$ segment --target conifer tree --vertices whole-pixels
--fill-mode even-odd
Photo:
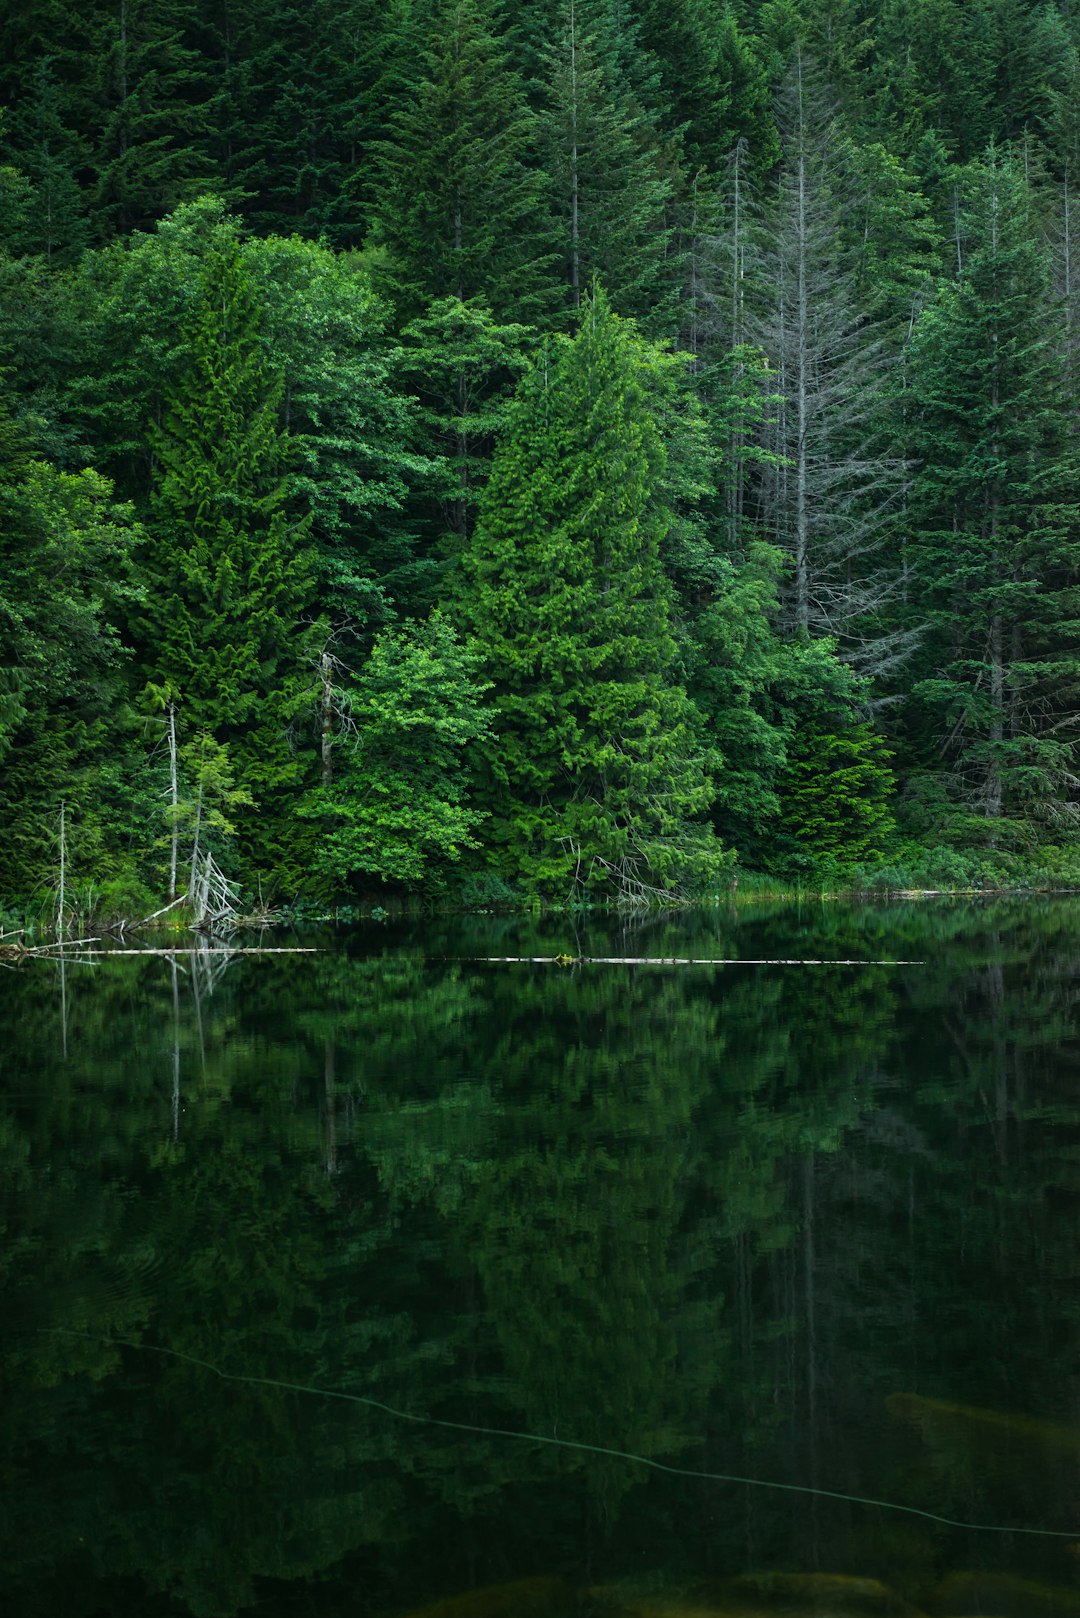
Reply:
[[[208,128],[208,86],[204,66],[188,35],[194,7],[191,0],[115,0],[97,9],[91,50],[96,75],[89,85],[85,118],[94,130],[92,208],[102,238],[145,226],[213,183],[205,151]]]
[[[567,307],[577,310],[594,276],[600,278],[619,313],[638,318],[648,330],[664,334],[670,328],[675,269],[667,260],[671,244],[671,161],[655,125],[627,77],[621,61],[622,35],[602,7],[587,0],[564,0],[554,42],[545,50],[539,144],[553,222],[551,241]]]
[[[491,813],[488,838],[503,872],[545,893],[609,892],[620,898],[675,890],[682,882],[708,880],[722,863],[718,845],[693,821],[707,809],[713,795],[696,735],[697,715],[675,680],[671,598],[659,555],[668,517],[660,496],[665,449],[648,401],[647,375],[656,352],[613,313],[602,291],[595,291],[585,306],[577,338],[546,350],[522,385],[500,444],[465,567],[462,618],[487,653],[486,671],[491,681],[494,737],[487,754],[485,806]]]
[[[407,105],[398,112],[382,147],[376,234],[388,257],[388,278],[406,314],[416,314],[429,299],[453,296],[465,302],[479,298],[500,318],[535,318],[548,300],[538,228],[541,178],[530,164],[534,126],[521,81],[500,38],[489,0],[437,0],[423,74]]]
[[[910,428],[921,463],[911,496],[916,532],[915,562],[934,631],[914,694],[909,720],[926,749],[938,748],[944,767],[934,819],[938,833],[993,842],[1073,825],[1080,684],[1076,623],[1080,610],[1076,544],[1080,527],[1075,458],[1066,437],[1061,364],[1049,311],[1047,266],[1023,175],[1015,163],[993,152],[965,176],[962,274],[943,286],[917,326],[910,366]]]
[[[263,351],[260,314],[237,242],[224,242],[208,254],[192,319],[189,366],[168,406],[156,443],[160,464],[148,556],[147,613],[141,628],[143,663],[149,677],[179,694],[192,727],[231,747],[240,785],[266,810],[270,798],[296,780],[299,766],[287,743],[287,730],[302,699],[304,633],[300,621],[311,605],[312,569],[304,522],[297,523],[288,507],[287,444],[278,426],[281,381],[267,369]],[[248,849],[254,834],[253,816],[247,819]]]
[[[42,253],[50,266],[73,262],[90,238],[86,199],[76,177],[88,158],[86,146],[66,124],[65,99],[51,57],[36,62],[25,96],[11,116],[11,149],[18,154],[18,165],[32,187],[32,199],[21,235],[30,251]]]
[[[657,109],[666,128],[677,131],[688,174],[720,171],[732,146],[744,139],[752,152],[755,172],[766,172],[776,157],[775,125],[767,76],[726,0],[636,0],[633,9],[640,22],[640,46],[658,62],[661,94]]]

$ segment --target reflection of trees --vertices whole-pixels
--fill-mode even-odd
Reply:
[[[748,925],[716,911],[609,933],[591,916],[569,937],[562,917],[434,926],[424,949],[388,930],[381,955],[237,960],[208,996],[161,960],[115,961],[59,980],[35,969],[4,982],[15,1011],[3,1055],[0,1142],[7,1400],[0,1535],[7,1606],[93,1613],[95,1581],[123,1618],[168,1591],[171,1612],[230,1613],[300,1578],[312,1582],[312,1610],[391,1610],[455,1589],[531,1575],[608,1578],[644,1564],[719,1576],[762,1567],[848,1569],[901,1584],[918,1606],[932,1581],[988,1552],[943,1529],[878,1519],[861,1508],[665,1478],[613,1459],[394,1421],[373,1409],[217,1379],[196,1366],[109,1344],[114,1337],[170,1347],[240,1373],[350,1390],[420,1415],[566,1437],[697,1467],[848,1489],[976,1519],[1070,1524],[1080,1465],[1039,1427],[995,1426],[994,1411],[1021,1411],[1052,1425],[1080,1392],[1076,1354],[1077,1105],[1073,1096],[1075,914],[1071,908],[856,912],[818,906]],[[484,954],[552,955],[570,953],[929,958],[927,971],[490,967]],[[1041,1549],[1004,1542],[990,1559],[1039,1577]]]

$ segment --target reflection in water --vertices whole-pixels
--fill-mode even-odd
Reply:
[[[0,1129],[7,1418],[0,1443],[0,1589],[6,1610],[33,1613],[352,1615],[499,1618],[500,1613],[650,1615],[1080,1613],[1080,1404],[1076,1221],[1080,1189],[1080,1100],[1076,1085],[1077,905],[822,909],[758,917],[648,917],[639,925],[487,918],[329,939],[322,955],[212,962],[106,958],[66,973],[44,962],[4,976]],[[675,969],[484,964],[491,954],[925,958],[925,967]],[[595,1451],[616,1449],[665,1466],[832,1492],[818,1496],[686,1477]],[[326,1397],[281,1383],[346,1392],[376,1405]],[[982,1534],[911,1513],[994,1527]]]

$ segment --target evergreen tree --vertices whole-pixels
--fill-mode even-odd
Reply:
[[[927,750],[940,749],[945,775],[922,784],[935,831],[993,842],[1072,826],[1075,812],[1078,687],[1076,624],[1080,604],[1075,550],[1079,519],[1075,462],[1065,432],[1061,358],[1054,348],[1045,257],[1034,226],[1030,194],[1017,165],[993,152],[966,174],[963,269],[955,281],[944,284],[916,327],[910,366],[911,431],[921,464],[911,498],[917,529],[914,556],[924,598],[933,614],[933,635],[908,718]]]
[[[656,352],[615,315],[599,290],[585,306],[581,330],[574,340],[545,351],[521,387],[496,457],[473,542],[464,560],[463,621],[485,649],[492,687],[493,741],[487,748],[484,805],[492,815],[486,840],[504,873],[550,893],[608,892],[629,900],[712,877],[722,861],[718,848],[694,823],[713,797],[696,737],[697,716],[672,673],[676,649],[660,549],[668,519],[660,495],[665,448],[649,407],[647,377]]]
[[[288,509],[287,444],[277,425],[282,380],[269,371],[264,357],[260,312],[237,244],[225,244],[208,253],[192,318],[189,367],[168,406],[156,440],[160,466],[146,566],[147,602],[141,632],[143,663],[149,677],[179,693],[192,727],[231,747],[240,783],[268,815],[275,795],[296,781],[300,767],[288,744],[287,732],[302,699],[305,635],[300,622],[311,606],[313,564],[307,548],[307,522],[298,523]],[[241,826],[249,853],[257,835],[265,858],[285,832],[278,815],[256,825],[251,814]]]
[[[621,60],[622,33],[613,20],[588,0],[567,0],[560,10],[556,38],[544,53],[543,84],[539,145],[554,226],[551,239],[567,305],[577,310],[594,276],[601,279],[616,308],[661,335],[669,329],[674,285],[673,266],[667,262],[671,241],[671,155],[665,152],[658,131],[627,78]]]
[[[86,145],[65,122],[68,111],[51,57],[36,62],[25,96],[11,117],[11,149],[18,154],[19,167],[32,189],[32,198],[18,236],[29,251],[42,253],[50,265],[67,263],[76,259],[91,237],[86,198],[77,179],[88,158]]]
[[[748,142],[760,172],[767,169],[775,157],[775,132],[767,80],[729,6],[722,0],[636,0],[633,9],[640,21],[640,45],[658,62],[661,97],[658,109],[667,127],[677,129],[686,166],[691,175],[702,169],[718,173],[730,148],[741,138]]]
[[[416,314],[427,300],[453,296],[463,301],[482,299],[500,319],[542,314],[548,297],[537,225],[542,180],[530,163],[534,121],[526,103],[523,87],[500,37],[489,0],[437,0],[422,77],[407,105],[398,111],[382,150],[376,238],[387,254],[387,275],[406,314]]]
[[[477,505],[487,479],[494,442],[507,413],[514,386],[527,365],[527,350],[531,329],[519,324],[498,324],[485,308],[453,298],[434,301],[426,313],[404,328],[401,361],[404,378],[418,395],[420,422],[427,451],[435,460],[431,487],[439,508],[438,537],[448,536],[455,551],[466,542],[474,524]]]
[[[95,8],[91,54],[94,76],[86,87],[85,127],[94,128],[91,162],[94,173],[91,206],[102,238],[145,226],[177,205],[211,186],[214,177],[204,154],[208,129],[208,88],[204,67],[187,34],[195,8],[194,0],[112,0]]]
[[[295,231],[342,246],[359,246],[365,234],[375,151],[402,85],[395,75],[394,54],[409,49],[413,34],[406,7],[378,5],[372,0],[273,0],[272,5],[230,0],[212,9],[200,37],[212,87],[212,153],[229,202],[261,233]]]

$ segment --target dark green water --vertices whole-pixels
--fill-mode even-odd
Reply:
[[[395,1616],[434,1605],[447,1618],[897,1613],[1080,1614],[1080,903],[1055,901],[703,916],[618,923],[475,919],[273,942],[323,943],[323,953],[182,963],[146,956],[0,972],[3,1429],[0,1438],[0,1611],[22,1615]],[[495,964],[479,956],[591,954],[919,959],[922,966],[700,966]],[[912,1510],[661,1471],[645,1462],[888,1501]],[[402,1413],[281,1385],[364,1396]]]

